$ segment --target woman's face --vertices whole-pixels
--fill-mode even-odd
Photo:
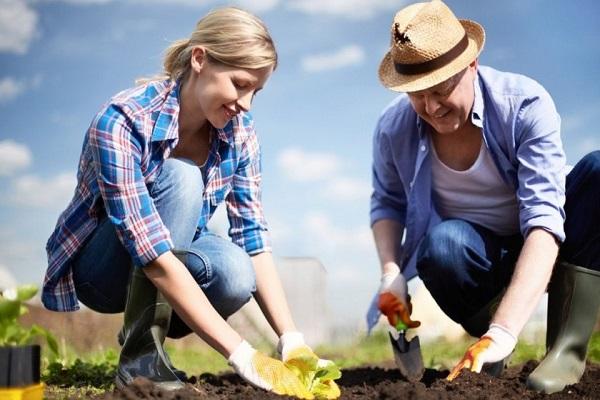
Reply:
[[[253,99],[257,92],[261,90],[272,73],[272,66],[265,67],[260,69],[247,69],[233,67],[209,60],[204,54],[200,56],[204,59],[198,60],[195,49],[193,56],[197,62],[192,61],[192,95],[199,112],[216,128],[222,128],[234,117],[242,111],[250,111]]]
[[[428,123],[438,134],[450,134],[460,130],[464,126],[469,119],[474,100],[474,90],[473,83],[476,76],[477,60],[466,68],[466,69],[445,81],[431,88],[416,92],[412,92],[408,93],[409,98],[416,113]]]

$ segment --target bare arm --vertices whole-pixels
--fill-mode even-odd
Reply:
[[[256,255],[251,258],[256,274],[256,292],[254,296],[256,300],[271,326],[279,336],[286,332],[298,331],[293,321],[280,279],[276,269],[272,254],[269,252],[264,252]]]
[[[527,237],[519,257],[510,283],[506,292],[492,321],[508,329],[513,335],[517,337],[535,309],[545,291],[551,276],[554,264],[558,254],[558,245],[553,235],[540,228],[533,228]]]
[[[240,335],[230,327],[212,306],[203,292],[187,269],[171,251],[163,254],[143,268],[146,275],[165,297],[173,308],[182,319],[194,332],[227,359],[242,341]]]
[[[399,222],[389,219],[382,219],[374,223],[372,227],[373,235],[380,261],[382,274],[389,272],[393,272],[398,266],[399,257],[398,250],[404,228]]]

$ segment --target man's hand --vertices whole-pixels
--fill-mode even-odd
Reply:
[[[481,337],[477,342],[470,346],[463,357],[453,369],[447,378],[448,382],[454,380],[461,372],[464,367],[474,372],[480,373],[484,364],[497,362],[502,360],[511,354],[517,342],[516,337],[503,327],[496,324],[491,324],[488,332]]]
[[[300,381],[292,371],[285,366],[283,362],[266,356],[258,352],[249,344],[243,340],[228,359],[229,364],[233,367],[236,373],[254,386],[282,395],[295,396],[302,399],[313,399],[314,397],[310,392]]]
[[[408,328],[415,328],[420,326],[420,322],[411,320],[410,316],[412,312],[412,305],[410,302],[410,297],[407,293],[407,282],[397,266],[389,272],[383,273],[379,291],[380,292],[378,305],[379,309],[387,318],[390,324],[400,330],[404,330]]]

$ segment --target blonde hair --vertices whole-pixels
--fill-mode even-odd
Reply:
[[[198,46],[204,47],[209,60],[239,68],[258,69],[269,66],[277,67],[277,55],[274,43],[264,23],[257,17],[243,10],[232,7],[226,7],[211,11],[197,22],[195,30],[189,39],[183,39],[175,41],[166,49],[163,64],[164,75],[149,79],[139,79],[136,83],[143,83],[149,80],[169,78],[174,80],[184,77],[190,69],[190,63],[193,47]]]

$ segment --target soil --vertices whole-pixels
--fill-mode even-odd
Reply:
[[[499,379],[488,375],[472,373],[466,370],[452,382],[447,382],[445,378],[449,372],[427,369],[421,381],[414,384],[402,380],[397,370],[378,367],[363,367],[344,370],[342,378],[338,382],[342,392],[341,400],[363,399],[492,399],[600,399],[600,364],[588,364],[585,374],[579,383],[568,387],[561,392],[550,395],[545,395],[527,390],[525,386],[526,378],[538,363],[532,361],[523,365],[508,368]],[[156,388],[147,380],[139,379],[127,388],[95,396],[90,394],[89,398],[107,400],[118,399],[123,400],[152,399],[174,400],[193,399],[279,399],[283,397],[251,387],[233,373],[220,375],[205,374],[191,379],[184,389],[174,392],[164,392]],[[45,397],[52,400],[53,396]]]

